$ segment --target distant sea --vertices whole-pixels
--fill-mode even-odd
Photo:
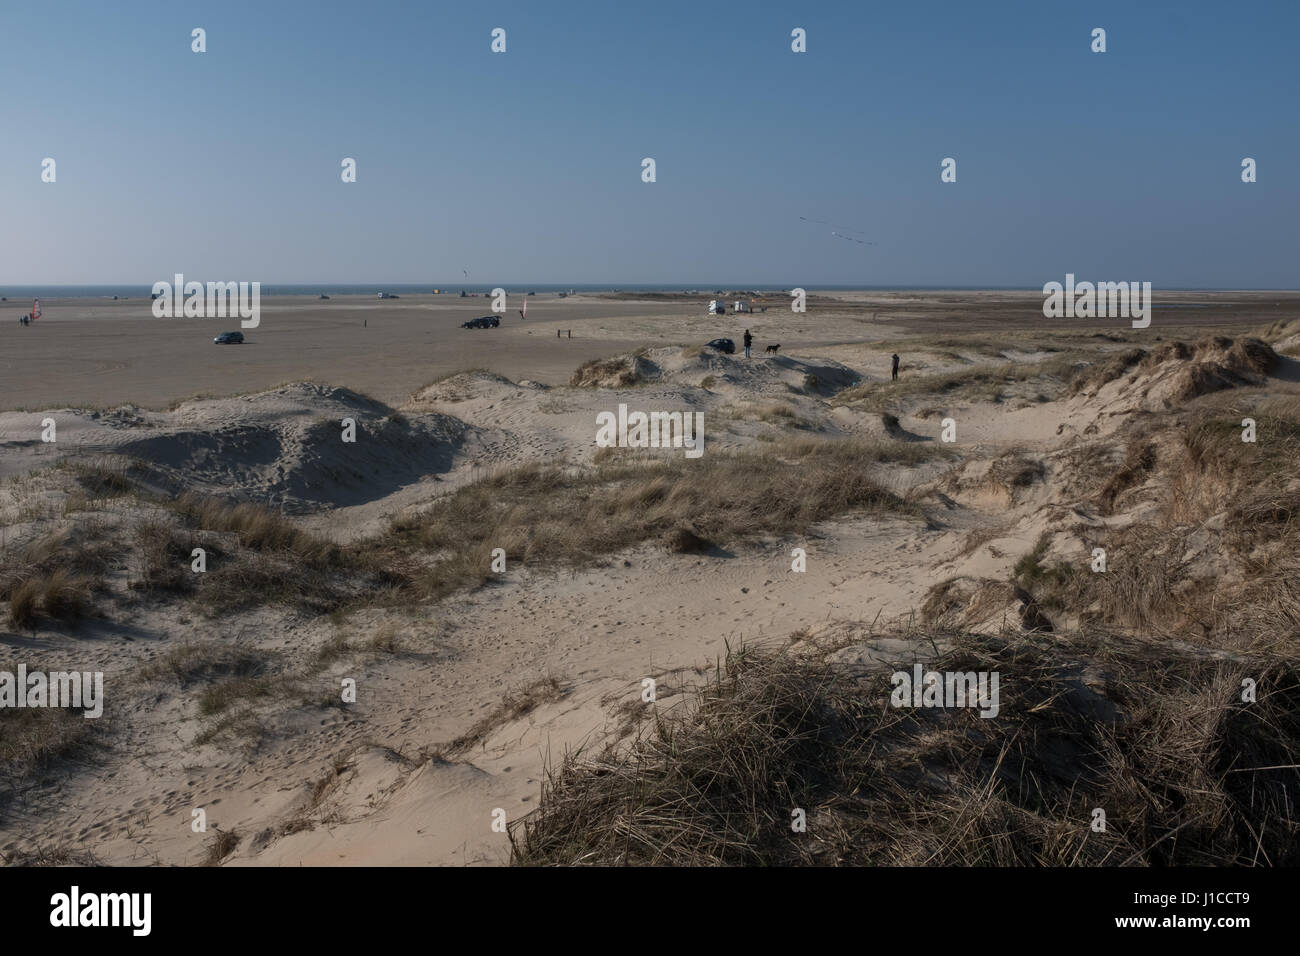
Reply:
[[[781,292],[795,287],[798,283],[725,283],[708,285],[658,284],[533,284],[504,282],[480,283],[398,283],[394,284],[324,283],[314,284],[261,282],[262,297],[285,296],[359,296],[376,297],[379,292],[401,295],[431,294],[435,288],[443,294],[458,296],[460,291],[483,294],[496,287],[504,288],[511,295],[530,292],[547,295],[563,292],[590,293],[626,292],[697,293],[704,295],[720,291]],[[128,285],[0,285],[0,296],[13,302],[38,298],[59,299],[72,298],[131,299],[150,299],[153,285]],[[940,292],[984,291],[1042,291],[1038,286],[925,286],[846,284],[827,284],[804,282],[803,287],[819,291]],[[1158,289],[1157,291],[1211,292],[1224,290],[1207,288]],[[1174,303],[1156,303],[1167,307]]]
[[[729,283],[709,285],[657,284],[535,284],[500,282],[482,283],[415,283],[377,284],[342,283],[294,284],[261,282],[262,297],[285,296],[353,295],[375,297],[380,291],[400,295],[430,294],[435,290],[455,296],[461,291],[483,294],[496,287],[505,288],[512,296],[532,291],[539,294],[609,292],[697,292],[705,294],[717,291],[783,291],[799,284],[769,284]],[[150,298],[153,287],[149,285],[0,285],[0,297],[16,300],[40,297],[49,298]],[[901,291],[910,287],[861,285],[832,285],[805,282],[805,288],[833,291]],[[976,287],[915,287],[919,291],[964,291]],[[981,290],[1000,287],[977,287]],[[1010,290],[1019,287],[1001,287]]]

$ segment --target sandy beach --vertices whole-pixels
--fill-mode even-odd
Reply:
[[[265,298],[259,328],[248,330],[243,348],[214,348],[212,338],[222,331],[239,328],[238,319],[154,319],[148,300],[43,299],[40,323],[24,329],[16,321],[31,303],[10,301],[0,307],[0,409],[132,404],[155,409],[196,396],[229,396],[295,381],[313,381],[352,389],[388,403],[400,402],[421,386],[452,372],[484,368],[508,377],[561,386],[582,361],[644,346],[701,344],[720,335],[738,339],[746,328],[789,349],[854,342],[907,334],[1117,327],[1113,319],[1076,319],[1054,325],[1043,317],[1040,293],[818,292],[812,288],[810,313],[792,314],[788,302],[772,294],[768,311],[753,315],[706,316],[707,295],[529,297],[528,319],[518,319],[519,294],[512,294],[498,330],[461,330],[460,323],[491,312],[490,298],[418,295],[392,300],[343,296],[324,301],[303,297]],[[1163,298],[1190,308],[1157,309],[1157,322],[1189,327],[1276,321],[1293,315],[1298,306],[1295,293],[1178,293]]]
[[[143,318],[147,303],[48,300],[39,326],[3,325],[0,344],[0,643],[8,659],[105,674],[105,716],[95,721],[8,711],[7,789],[0,807],[0,852],[9,863],[292,865],[566,863],[587,852],[603,862],[729,861],[736,848],[646,834],[636,852],[595,824],[576,850],[563,815],[621,778],[617,754],[654,746],[655,720],[718,706],[693,695],[739,645],[885,680],[893,667],[987,656],[1003,673],[1005,734],[1048,718],[1081,727],[1124,697],[1105,668],[1085,672],[1090,704],[1063,692],[1026,700],[1028,680],[1066,680],[1088,637],[1104,629],[1112,654],[1156,655],[1170,674],[1210,656],[1258,675],[1282,665],[1293,530],[1284,523],[1255,538],[1240,510],[1261,495],[1291,501],[1294,473],[1242,464],[1182,437],[1255,417],[1270,461],[1285,462],[1300,392],[1300,293],[1183,293],[1143,331],[1114,319],[1048,323],[1032,293],[862,293],[813,295],[808,310],[709,318],[697,299],[581,296],[532,300],[526,322],[507,312],[499,329],[460,330],[461,321],[487,313],[486,300],[269,301],[244,346],[213,346],[212,336],[235,322]],[[596,448],[596,417],[621,407],[703,415],[705,453],[693,461],[680,449]],[[906,829],[849,843],[901,864],[922,862],[930,836]],[[1071,847],[1098,863],[1132,852],[1145,838],[1121,834]],[[1053,826],[1075,792],[1062,783],[1023,826]],[[752,359],[700,348],[749,327],[756,336]],[[1106,586],[1087,571],[1098,546],[1110,552]],[[1011,645],[1047,655],[1032,666],[999,656]],[[979,754],[951,722],[953,760]],[[792,844],[782,861],[816,862],[823,851]],[[830,792],[801,797],[833,815],[842,803]],[[1041,776],[1054,759],[1047,744],[1025,763]],[[1157,586],[1141,570],[1169,554]],[[572,756],[606,754],[599,774]],[[57,422],[57,441],[41,441],[44,418]],[[897,798],[872,813],[908,815]],[[194,810],[205,810],[208,830],[190,828]],[[547,775],[569,767],[562,789]]]

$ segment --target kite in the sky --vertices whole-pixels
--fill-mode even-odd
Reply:
[[[866,235],[862,231],[842,226],[835,226],[831,233],[833,237],[866,245],[874,245],[874,242],[857,238],[857,236]],[[811,219],[807,217],[799,216],[800,220],[810,223],[814,223],[826,225],[834,225],[827,221],[821,220]],[[854,235],[847,235],[843,233],[849,233]]]

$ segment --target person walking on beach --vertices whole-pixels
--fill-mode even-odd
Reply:
[[[898,378],[900,359],[898,354],[892,354],[892,380],[896,381]]]
[[[746,329],[744,333],[743,340],[744,353],[747,359],[750,357],[750,350],[752,342],[752,337],[750,330]]]

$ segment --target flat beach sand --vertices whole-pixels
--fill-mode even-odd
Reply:
[[[765,343],[776,341],[786,350],[915,334],[1124,327],[1112,318],[1049,323],[1041,314],[1042,295],[1022,292],[836,292],[820,298],[813,289],[808,313],[792,314],[787,299],[771,296],[767,312],[718,318],[705,315],[708,296],[529,296],[528,319],[518,319],[519,295],[512,295],[498,330],[461,330],[462,321],[490,313],[490,298],[420,294],[393,300],[341,295],[326,301],[305,297],[263,298],[259,327],[247,331],[244,346],[218,347],[211,341],[218,332],[240,328],[238,319],[153,318],[148,300],[42,299],[42,319],[25,329],[17,321],[31,303],[12,300],[0,304],[0,410],[131,405],[157,409],[194,396],[230,396],[296,381],[312,381],[351,389],[388,403],[399,402],[427,383],[458,370],[486,369],[509,378],[562,386],[581,362],[642,346],[701,344],[720,335],[738,340],[747,326]],[[1173,293],[1157,298],[1156,324],[1171,322],[1186,326],[1269,322],[1298,314],[1300,298],[1292,293]],[[1168,313],[1161,311],[1161,299],[1197,306]]]

